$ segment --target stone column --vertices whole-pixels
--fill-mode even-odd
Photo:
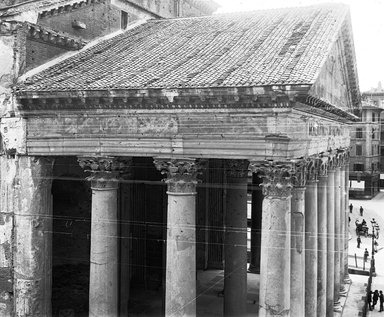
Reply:
[[[167,176],[165,180],[168,187],[167,230],[165,300],[165,316],[196,316],[196,230],[195,226],[196,210],[196,189],[198,169],[198,165],[194,159],[184,158],[186,159],[156,159],[154,162],[156,166],[161,172]]]
[[[317,280],[318,284],[317,289],[317,316],[326,316],[326,302],[327,280],[327,191],[328,182],[327,169],[327,158],[323,158],[324,160],[321,165],[319,177],[318,190],[318,257],[317,268],[318,272],[317,274],[318,276]]]
[[[296,186],[292,189],[291,208],[291,267],[290,294],[291,316],[305,316],[305,257],[304,234],[304,229],[305,221],[304,217],[305,211],[305,186]]]
[[[249,162],[245,160],[226,160],[225,165],[227,178],[226,195],[226,215],[225,220],[226,228],[225,233],[224,256],[224,316],[242,316],[246,314],[247,286],[247,196],[248,168]]]
[[[332,169],[328,169],[327,192],[327,232],[328,236],[327,241],[327,301],[326,317],[334,317],[334,291],[335,287],[334,283],[335,273],[335,245],[334,241],[335,233],[335,193],[334,189],[335,185],[335,171],[332,167]]]
[[[346,213],[345,188],[345,168],[343,164],[340,169],[340,292],[340,296],[347,296],[347,291],[344,285],[345,265],[345,258],[346,226],[348,214]]]
[[[315,177],[316,170],[313,168],[310,172],[310,178],[307,182],[305,197],[305,317],[316,317],[317,311],[317,268],[318,256],[317,252],[318,248],[318,241],[317,237],[318,233],[318,221],[317,217],[318,211],[318,198],[317,181]]]
[[[340,194],[340,167],[336,167],[335,171],[335,175],[334,179],[335,179],[334,185],[335,197],[335,235],[334,244],[335,258],[334,281],[334,297],[335,303],[334,310],[339,312],[340,308],[340,304],[339,300],[340,292],[340,235],[341,213],[340,209],[341,205],[340,200],[341,199]]]
[[[259,316],[290,316],[290,280],[291,234],[290,236],[291,220],[291,176],[292,168],[291,164],[266,162],[261,164],[252,163],[251,167],[253,171],[261,171],[263,174],[263,192],[265,196],[263,202],[262,220],[261,255],[260,290],[259,299]]]
[[[107,157],[98,158],[78,158],[79,165],[92,175],[86,179],[91,180],[92,196],[91,227],[90,267],[89,304],[89,316],[107,316],[111,317],[119,315],[118,301],[119,289],[119,283],[118,279],[119,275],[118,254],[119,243],[118,230],[118,218],[117,201],[119,172],[123,169],[122,163],[115,158]]]
[[[13,182],[13,187],[16,193],[14,197],[15,201],[14,232],[14,257],[13,261],[14,273],[14,295],[15,301],[14,316],[51,316],[52,264],[52,207],[51,192],[53,160],[48,158],[20,156],[13,159],[15,171]]]
[[[252,192],[252,198],[251,229],[251,256],[249,270],[250,273],[260,273],[261,240],[261,236],[262,222],[261,224],[262,216],[262,208],[263,198],[262,189],[260,185],[262,181],[260,177],[257,174],[253,173]]]
[[[344,282],[348,284],[352,282],[349,275],[348,268],[348,257],[349,251],[348,253],[349,233],[349,229],[350,227],[348,205],[349,207],[349,152],[347,152],[346,155],[346,159],[344,167],[345,171],[345,193],[344,191],[345,199],[345,209],[346,214],[345,235],[344,256]]]

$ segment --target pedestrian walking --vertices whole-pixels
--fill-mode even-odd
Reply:
[[[350,213],[352,213],[353,209],[353,207],[352,202],[349,206]]]
[[[369,253],[367,249],[368,248],[365,248],[364,255],[364,262],[367,262],[368,256],[369,258]]]
[[[382,290],[380,290],[379,295],[380,306],[380,310],[379,310],[380,312],[384,311],[383,307],[384,301],[384,296]]]
[[[370,290],[367,294],[367,300],[370,312],[371,310],[372,312],[372,298],[373,292],[371,291]]]
[[[360,248],[361,240],[360,236],[358,236],[357,239],[357,248]]]
[[[372,308],[373,310],[375,306],[376,305],[379,298],[379,294],[378,290],[375,290],[373,294],[373,299],[372,297],[373,301]]]
[[[363,210],[364,210],[362,206],[360,206],[360,216],[363,216]]]

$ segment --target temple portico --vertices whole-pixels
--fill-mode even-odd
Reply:
[[[14,64],[4,72],[4,107],[0,124],[1,141],[1,205],[0,284],[0,314],[9,317],[14,311],[19,317],[77,315],[118,317],[131,315],[186,316],[203,315],[204,309],[214,309],[214,315],[241,316],[258,311],[260,316],[331,316],[340,309],[339,300],[348,290],[347,236],[348,174],[351,123],[356,122],[361,107],[349,11],[347,5],[325,5],[257,11],[243,14],[135,21],[118,32],[25,73],[25,56],[33,53],[23,48],[31,37],[45,43],[62,43],[63,37],[23,22],[1,22],[0,36],[7,50],[5,57]],[[181,1],[203,8],[206,1]],[[121,17],[127,22],[127,12],[118,12],[115,22]],[[205,273],[217,270],[212,280]],[[141,296],[145,302],[138,302],[135,296]],[[75,32],[88,32],[88,27]]]

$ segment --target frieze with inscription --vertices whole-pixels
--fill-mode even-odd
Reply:
[[[49,118],[45,117],[28,119],[28,137],[34,137],[73,136],[74,134],[83,135],[105,135],[109,136],[133,134],[166,135],[175,135],[178,131],[178,124],[176,119],[170,116],[161,116],[157,117],[143,116],[144,117],[119,115],[113,116],[103,116],[102,113],[99,117],[95,116],[73,116]]]

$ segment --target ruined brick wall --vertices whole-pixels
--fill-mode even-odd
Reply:
[[[85,4],[79,7],[68,6],[64,11],[45,14],[39,17],[37,24],[48,27],[52,29],[68,33],[74,36],[89,40],[109,34],[120,29],[121,10],[113,6],[107,1]],[[76,21],[80,22],[85,25],[85,30],[72,25]]]
[[[43,64],[51,59],[70,50],[64,48],[49,44],[36,41],[27,38],[26,51],[26,70],[29,70],[33,68]]]

